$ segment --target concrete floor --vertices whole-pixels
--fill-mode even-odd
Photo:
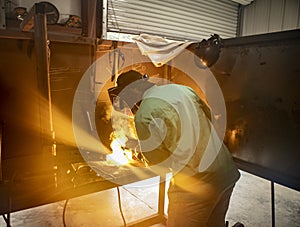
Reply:
[[[242,175],[234,190],[226,219],[228,220],[231,226],[238,221],[242,222],[245,226],[264,227],[271,226],[270,182],[241,171]],[[112,189],[72,199],[68,203],[65,216],[65,222],[67,227],[109,227],[122,226],[123,224],[119,210],[117,193],[117,189]],[[126,222],[132,222],[155,213],[157,209],[158,187],[154,186],[145,188],[137,187],[134,184],[121,187],[120,190],[122,201],[122,206]],[[65,201],[55,203],[51,204],[13,213],[11,215],[11,223],[13,227],[63,227],[62,217],[63,209]],[[276,226],[283,227],[281,226],[300,227],[300,193],[279,185],[275,185],[276,217]],[[4,221],[0,218],[0,226],[6,226]],[[160,227],[165,225],[158,224],[154,227]]]

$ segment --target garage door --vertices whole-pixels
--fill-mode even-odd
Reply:
[[[138,34],[145,33],[153,35],[158,35],[169,38],[181,40],[200,40],[208,37],[213,33],[218,34],[223,38],[229,38],[236,37],[238,16],[238,8],[239,4],[230,0],[143,0],[104,0],[104,29],[102,38],[109,39],[110,34]]]

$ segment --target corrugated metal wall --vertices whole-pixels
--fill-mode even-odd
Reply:
[[[170,38],[193,40],[197,40],[208,37],[214,33],[218,34],[223,38],[236,37],[238,10],[238,4],[229,0],[185,0],[179,1],[175,0],[107,0],[107,32],[113,32],[135,34],[147,33],[159,35]]]
[[[242,11],[242,25],[241,34],[242,36],[258,34],[289,30],[296,29],[300,29],[300,0],[255,0],[252,4],[245,6]]]

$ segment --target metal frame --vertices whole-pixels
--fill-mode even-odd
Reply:
[[[240,169],[254,175],[265,179],[269,181],[271,185],[270,193],[271,203],[271,221],[272,227],[273,227],[277,226],[275,224],[276,215],[275,210],[275,190],[274,186],[276,182],[277,183],[279,184],[295,190],[299,191],[299,188],[291,187],[291,184],[295,182],[293,182],[288,185],[287,185],[280,181],[278,182],[275,180],[274,180],[276,177],[276,173],[271,173],[271,171],[259,166],[255,166],[254,164],[250,164],[240,160],[236,158],[234,158],[234,160],[236,163],[239,169]]]
[[[158,202],[158,212],[155,214],[147,217],[143,219],[138,220],[134,222],[129,223],[125,226],[132,227],[141,227],[155,225],[153,224],[165,223],[167,218],[166,218],[164,213],[165,203],[165,189],[166,189],[165,185],[166,185],[165,181],[165,177],[160,177],[159,189]],[[11,227],[11,214],[12,213],[8,212],[5,214],[1,214],[5,222],[7,227]],[[115,185],[111,187],[106,188],[108,189],[115,188],[113,187],[118,187],[118,185]],[[11,201],[9,197],[9,199],[9,208]]]
[[[7,227],[11,227],[10,222],[10,213],[8,213],[8,215],[7,213],[5,217],[4,213],[2,216],[7,225]]]
[[[132,227],[139,227],[150,226],[156,224],[162,223],[166,223],[166,218],[164,213],[165,203],[164,205],[165,199],[165,194],[166,184],[165,179],[166,181],[165,175],[164,177],[160,176],[159,192],[158,201],[158,212],[155,214],[151,216],[145,218],[141,220],[137,220],[136,222],[128,223],[127,226]]]
[[[100,11],[101,9],[103,13],[102,14],[102,34],[101,38],[104,39],[108,38],[107,37],[107,18],[108,8],[108,4],[107,0],[103,0],[102,3],[103,1],[102,5],[103,4],[102,6],[103,10],[101,8]]]
[[[272,223],[272,227],[275,227],[275,195],[274,191],[275,193],[274,186],[274,181],[271,181],[271,211]]]
[[[276,223],[275,200],[275,183],[295,190],[299,192],[300,190],[300,185],[299,178],[295,177],[295,175],[288,172],[280,171],[280,168],[278,169],[276,164],[270,165],[269,163],[265,165],[260,162],[256,162],[257,159],[253,158],[249,158],[243,153],[238,151],[246,151],[245,147],[241,147],[232,153],[238,168],[249,173],[265,179],[270,182],[270,197],[271,203],[270,210],[272,227],[275,227]],[[300,29],[256,35],[240,37],[236,38],[224,39],[224,50],[227,55],[234,52],[233,50],[249,50],[264,48],[264,56],[271,55],[265,50],[274,47],[276,49],[279,45],[283,48],[292,46],[299,47]],[[234,77],[240,73],[241,68],[228,69],[229,75]],[[296,59],[299,54],[299,49],[293,49],[293,53],[296,54],[296,58],[292,53],[283,56],[288,57],[292,59]],[[273,149],[265,150],[264,159],[268,156],[272,156]],[[260,66],[255,61],[251,67],[262,67],[263,71],[263,61]],[[233,109],[228,109],[230,111],[235,114],[239,109],[228,105]],[[275,61],[271,61],[271,57],[266,58],[268,62],[270,68]],[[260,153],[256,153],[254,149],[251,154],[255,157],[263,154]],[[247,144],[243,146],[249,145],[248,150],[253,148],[250,143],[250,138]],[[296,157],[289,155],[291,159],[283,160],[282,164]],[[291,148],[287,147],[286,150],[282,150],[286,155]],[[259,69],[252,71],[252,74],[260,73]],[[251,124],[254,122],[246,118],[245,122]],[[274,71],[270,70],[263,72],[266,74]],[[236,81],[235,86],[243,85]],[[295,74],[289,74],[284,76],[293,75],[298,75],[294,69]],[[248,97],[252,90],[248,89]],[[260,97],[260,93],[256,92],[257,97]],[[228,90],[228,86],[226,89],[224,84],[224,90]],[[244,77],[250,78],[248,74]],[[230,74],[233,70],[235,74]],[[248,99],[245,99],[245,103],[247,103]],[[247,67],[242,69],[246,71]],[[269,104],[267,101],[263,104]],[[242,113],[239,117],[244,116]],[[246,97],[241,96],[241,99]],[[295,83],[293,89],[295,89]],[[266,146],[269,144],[263,144]]]
[[[2,149],[2,143],[3,131],[2,127],[3,129],[3,125],[1,122],[0,127],[0,182],[1,184],[3,180],[2,171],[2,159],[1,155]],[[8,213],[5,217],[4,213],[2,216],[8,227],[9,225],[10,227],[10,213]]]
[[[224,44],[224,48],[234,47],[243,46],[257,45],[259,46],[266,45],[266,46],[270,45],[274,45],[274,43],[281,42],[285,42],[298,41],[300,38],[300,29],[295,29],[297,30],[284,31],[269,33],[256,35],[237,37],[239,38],[233,38],[223,39]]]

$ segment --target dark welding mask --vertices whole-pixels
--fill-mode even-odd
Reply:
[[[115,87],[109,88],[108,91],[109,97],[112,104],[115,109],[122,109],[127,106],[131,109],[132,109],[136,102],[141,101],[139,100],[135,100],[134,92],[133,92],[136,87],[137,87],[139,82],[142,82],[148,80],[148,75],[143,75],[136,71],[132,70],[129,71],[121,74],[120,74],[117,80],[117,86]]]

